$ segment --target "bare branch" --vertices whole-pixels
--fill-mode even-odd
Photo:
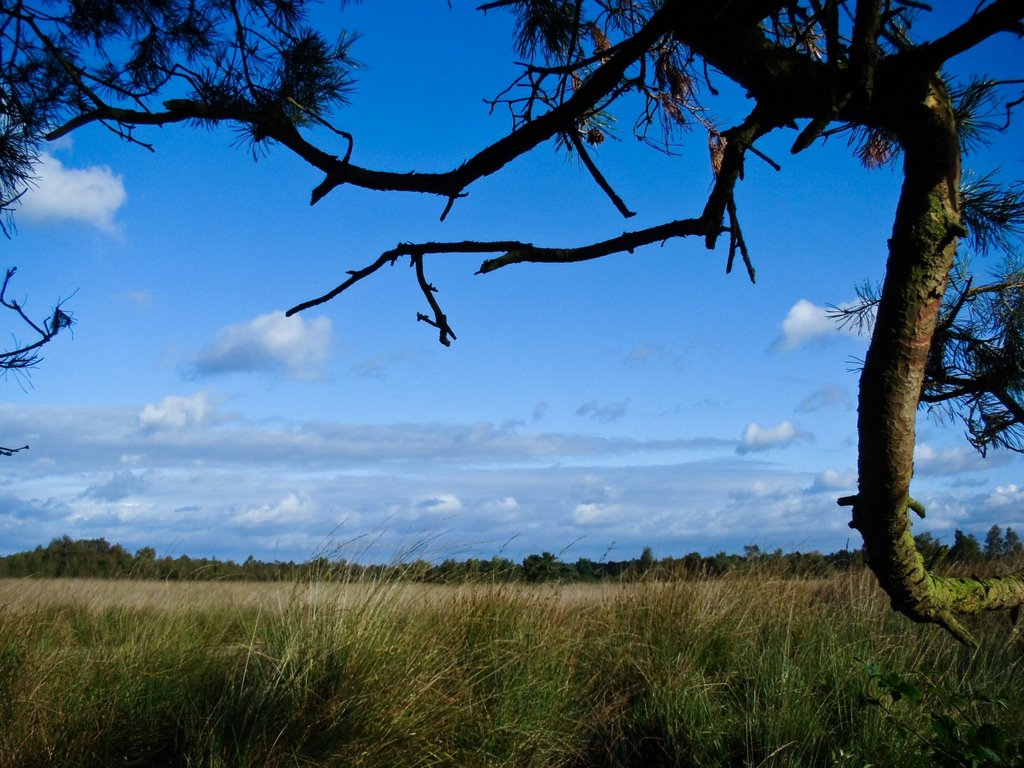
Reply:
[[[1009,31],[1015,32],[1019,35],[1024,34],[1024,2],[1020,0],[997,0],[982,10],[976,12],[963,24],[938,39],[920,46],[913,51],[913,55],[924,59],[936,68],[950,59],[974,47],[986,39],[1000,32]]]
[[[517,241],[468,242],[401,244],[385,252],[364,269],[348,271],[349,278],[330,291],[316,298],[301,303],[286,311],[287,317],[330,301],[358,282],[373,274],[386,265],[393,265],[398,259],[406,256],[414,258],[433,253],[487,253],[520,247],[525,245]]]
[[[737,252],[740,254],[751,283],[756,283],[756,271],[749,256],[749,252],[740,227],[735,199],[730,198],[727,205],[727,209],[729,220],[730,246],[726,269],[727,274],[731,273]]]
[[[705,231],[706,246],[710,251],[714,248],[718,237],[722,231],[721,224],[734,194],[735,183],[743,177],[745,153],[752,145],[756,139],[764,135],[776,126],[772,124],[761,125],[760,108],[755,108],[743,123],[722,133],[720,138],[725,142],[720,145],[721,153],[720,158],[713,157],[716,180],[701,217],[708,225]]]
[[[569,139],[584,165],[591,174],[598,186],[602,189],[625,219],[635,216],[635,212],[631,210],[614,190],[593,161],[576,132],[572,131],[568,135]]]
[[[360,281],[372,275],[385,266],[394,264],[400,258],[409,257],[417,271],[417,279],[433,313],[433,317],[418,315],[419,319],[439,329],[444,344],[455,337],[434,296],[436,289],[426,281],[422,271],[423,257],[430,254],[487,253],[502,253],[501,256],[485,260],[478,270],[477,274],[485,274],[515,263],[575,263],[623,252],[632,253],[637,248],[679,237],[706,235],[706,225],[704,219],[686,219],[670,222],[583,246],[568,248],[540,247],[520,241],[475,241],[408,243],[401,244],[385,252],[365,268],[348,272],[348,279],[323,295],[296,305],[285,313],[290,316],[330,301]],[[744,253],[744,261],[749,264]]]
[[[0,289],[0,305],[14,312],[37,336],[36,340],[30,343],[17,344],[14,349],[0,352],[0,377],[8,371],[21,371],[32,367],[40,361],[38,350],[59,334],[63,329],[72,327],[73,317],[65,312],[59,302],[49,317],[41,323],[37,323],[28,316],[19,302],[7,297],[7,289],[18,268],[12,267],[7,270]]]
[[[512,248],[493,248],[506,251],[503,255],[483,261],[477,274],[486,274],[506,266],[519,263],[576,263],[624,252],[633,253],[636,248],[678,237],[705,235],[706,227],[704,219],[686,219],[671,222],[635,232],[628,232],[616,237],[588,245],[570,248],[537,247],[531,244],[518,243]]]
[[[417,314],[417,319],[434,327],[439,330],[439,340],[442,345],[449,346],[456,337],[449,324],[434,295],[437,289],[425,279],[423,264],[423,254],[413,256],[412,260],[416,271],[417,281],[433,312],[433,318],[421,313]]]
[[[870,103],[873,87],[875,68],[879,57],[878,38],[882,30],[881,0],[857,0],[850,57],[851,86],[853,92],[864,97],[866,102]]]

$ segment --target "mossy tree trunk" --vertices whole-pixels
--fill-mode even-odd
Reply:
[[[961,151],[952,101],[938,73],[890,73],[876,82],[886,83],[870,109],[877,126],[898,135],[904,150],[904,179],[889,246],[887,266],[873,333],[860,381],[858,426],[859,438],[859,489],[853,502],[852,526],[863,535],[868,561],[896,609],[916,621],[939,623],[964,642],[975,642],[953,615],[1011,607],[1024,602],[1024,576],[1017,574],[995,579],[939,577],[929,573],[914,543],[909,514],[912,508],[922,510],[910,496],[916,433],[915,429],[926,365],[959,235],[966,234],[960,220],[958,200]]]

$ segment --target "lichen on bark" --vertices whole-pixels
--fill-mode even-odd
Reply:
[[[899,136],[905,153],[904,179],[889,247],[889,256],[873,334],[861,376],[859,403],[859,483],[851,525],[863,535],[868,562],[898,611],[917,621],[938,623],[963,642],[974,644],[974,638],[954,616],[1004,608],[1024,601],[1024,580],[1020,573],[992,579],[942,577],[929,573],[914,541],[909,514],[914,503],[910,497],[917,417],[928,358],[950,270],[954,262],[958,238],[966,234],[959,216],[960,152],[956,121],[947,87],[937,73],[930,74],[923,96],[910,102],[907,93],[896,94],[901,104],[916,103],[917,108],[885,110],[893,121],[885,126]]]

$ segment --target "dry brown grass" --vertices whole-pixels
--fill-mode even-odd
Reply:
[[[385,600],[398,608],[435,607],[443,603],[498,593],[506,600],[542,605],[555,610],[573,610],[685,595],[704,615],[733,605],[753,586],[758,594],[757,604],[778,601],[795,607],[850,600],[856,592],[856,602],[867,603],[876,609],[885,607],[881,593],[872,596],[872,578],[865,573],[822,578],[796,579],[769,578],[756,581],[749,576],[669,582],[620,582],[528,585],[520,583],[433,584],[326,581],[319,582],[167,581],[90,579],[0,579],[0,611],[20,612],[62,606],[98,612],[114,608],[154,610],[252,610],[279,613],[301,606],[363,607],[369,602]]]

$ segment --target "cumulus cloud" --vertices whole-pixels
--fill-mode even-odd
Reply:
[[[989,468],[993,463],[993,456],[987,462],[974,449],[963,446],[953,446],[937,449],[927,443],[920,443],[915,446],[914,458],[915,472],[924,475],[949,475],[966,472],[979,471]]]
[[[43,152],[38,166],[36,182],[22,198],[18,214],[27,218],[41,221],[48,220],[72,220],[92,226],[109,233],[117,233],[115,214],[127,199],[122,177],[113,173],[109,166],[92,166],[84,168],[69,168],[53,155]]]
[[[794,499],[797,494],[797,487],[792,478],[787,477],[769,478],[756,477],[729,490],[729,498],[738,501],[777,502]]]
[[[782,323],[782,332],[772,346],[775,351],[788,352],[810,343],[820,343],[843,336],[859,336],[855,327],[840,327],[835,320],[829,316],[827,307],[818,306],[805,299],[800,299],[791,307]]]
[[[487,423],[351,424],[326,418],[308,421],[265,420],[222,411],[213,393],[155,398],[149,407],[0,405],[0,421],[6,432],[28,436],[33,449],[17,462],[5,464],[0,489],[0,554],[44,544],[51,536],[102,537],[134,547],[149,545],[182,553],[244,559],[249,552],[262,559],[306,559],[322,549],[324,540],[379,541],[370,557],[384,563],[414,542],[427,541],[443,555],[520,558],[535,551],[557,551],[574,542],[573,556],[636,557],[644,546],[655,545],[660,553],[735,551],[745,544],[834,551],[849,538],[848,513],[834,505],[834,497],[852,492],[851,456],[830,451],[832,469],[819,472],[735,455],[737,440],[643,440],[506,428]],[[941,519],[962,508],[986,523],[1018,526],[1024,485],[1008,471],[972,496],[950,488],[946,476],[917,477],[915,496]],[[779,445],[801,433],[798,426],[782,427],[773,422],[750,429],[749,447]],[[964,516],[952,524],[967,530]],[[987,488],[1001,487],[988,499]]]
[[[1006,485],[998,486],[989,494],[984,505],[990,509],[1004,511],[1011,511],[1018,512],[1024,505],[1024,491],[1018,485],[1010,483]]]
[[[282,310],[257,317],[247,322],[222,328],[210,344],[200,352],[192,367],[197,375],[206,376],[242,372],[260,372],[301,379],[317,378],[328,356],[331,338],[331,320],[325,317],[316,318],[308,322],[300,316],[286,317]]]
[[[54,498],[39,499],[35,498],[22,498],[13,494],[3,493],[0,497],[0,534],[4,532],[5,523],[9,525],[15,522],[30,524],[38,524],[42,522],[58,521],[66,518],[74,512],[72,508],[65,500]],[[0,540],[5,537],[0,535]]]
[[[834,551],[848,539],[847,514],[807,488],[840,484],[842,473],[823,472],[819,477],[778,464],[725,456],[716,442],[713,455],[680,461],[677,443],[635,444],[624,464],[615,464],[621,442],[597,437],[487,432],[468,425],[361,425],[254,421],[213,411],[192,427],[187,414],[184,429],[138,429],[139,409],[0,406],[0,423],[21,434],[31,422],[45,425],[30,452],[55,459],[44,469],[23,461],[7,466],[0,490],[0,555],[43,544],[52,536],[102,537],[134,547],[149,545],[195,556],[301,560],[348,541],[363,562],[386,562],[420,542],[429,542],[441,557],[489,557],[497,552],[514,560],[542,550],[557,551],[574,542],[574,557],[636,557],[644,546],[655,545],[660,553],[735,551],[745,544]],[[982,505],[983,495],[969,506],[988,520],[1011,521],[1021,502],[1010,477],[991,501],[1003,511]],[[916,493],[931,511],[941,512],[951,493],[928,494],[927,484]],[[152,407],[167,414],[190,411],[164,402]],[[144,481],[145,489],[124,501],[116,497]],[[125,453],[141,457],[128,467],[118,461]],[[372,537],[375,549],[367,554],[361,546]]]
[[[813,493],[818,492],[830,492],[848,490],[854,488],[857,483],[857,477],[855,472],[842,472],[832,469],[826,469],[815,476],[809,491]]]
[[[107,481],[88,486],[81,496],[101,501],[114,502],[119,501],[130,496],[142,494],[147,490],[147,484],[143,478],[128,470],[124,470],[113,475]]]
[[[491,499],[485,502],[482,507],[485,511],[490,512],[505,513],[512,512],[518,509],[520,505],[517,499],[513,496],[505,496],[507,497]]]
[[[801,432],[790,420],[785,420],[774,426],[764,427],[755,422],[751,422],[745,429],[739,445],[737,449],[737,453],[743,454],[785,447],[800,439],[808,437],[807,433]]]
[[[594,421],[609,423],[617,420],[622,417],[625,413],[628,403],[627,401],[617,401],[601,404],[595,401],[590,401],[581,405],[576,411],[577,415],[589,418]]]
[[[298,522],[303,522],[312,519],[317,510],[317,505],[308,495],[292,492],[275,504],[265,504],[251,507],[233,517],[233,523],[247,527],[257,527],[275,524],[293,525]]]
[[[578,503],[574,508],[572,516],[574,522],[579,525],[591,525],[612,522],[620,516],[621,512],[620,505],[613,503],[591,502]]]
[[[188,396],[166,396],[157,404],[146,404],[138,415],[139,426],[145,430],[158,430],[162,429],[179,430],[187,426],[202,425],[213,412],[213,404],[209,396],[203,392]]]
[[[73,513],[72,507],[64,500],[49,498],[44,500],[22,497],[12,494],[0,493],[0,555],[7,555],[19,551],[29,550],[67,532],[66,522]]]
[[[445,493],[418,499],[414,505],[417,510],[431,514],[445,514],[459,512],[463,507],[463,503],[455,494]]]

